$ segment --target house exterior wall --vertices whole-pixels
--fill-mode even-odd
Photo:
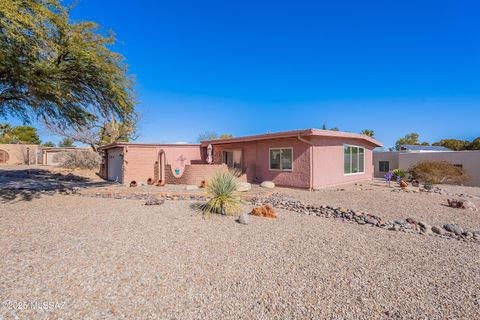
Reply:
[[[373,152],[374,175],[374,177],[379,178],[383,178],[385,174],[385,172],[380,172],[380,164],[379,166],[380,161],[388,161],[389,163],[389,167],[390,171],[400,168],[399,165],[399,157],[400,153],[398,152]]]
[[[279,186],[287,186],[301,188],[309,188],[310,176],[310,150],[309,145],[295,138],[282,138],[276,139],[256,141],[240,143],[214,144],[213,149],[213,159],[215,164],[223,163],[223,151],[232,150],[242,150],[242,165],[247,177],[247,181],[252,182],[257,181],[272,181]],[[293,171],[280,171],[270,170],[269,163],[270,148],[293,148]]]
[[[166,165],[170,165],[172,170],[179,169],[181,175],[185,168],[185,166],[194,163],[202,162],[200,147],[197,145],[178,145],[152,146],[139,146],[133,145],[123,146],[124,160],[124,168],[123,183],[129,183],[134,180],[138,182],[146,182],[149,178],[158,179],[158,166],[156,163],[158,159],[159,150],[165,150]]]
[[[27,154],[29,154],[30,164],[37,164],[41,162],[41,157],[39,154],[40,147],[38,145],[16,144],[0,144],[0,150],[4,151],[8,154],[7,161],[3,164],[11,165],[15,165],[28,164]],[[26,151],[28,147],[29,151]]]
[[[373,164],[372,153],[374,146],[361,141],[357,139],[314,137],[310,140],[314,145],[313,148],[313,188],[317,189],[330,186],[366,180],[372,180],[373,176]],[[364,163],[364,173],[348,174],[344,174],[344,144],[363,147],[365,154]]]

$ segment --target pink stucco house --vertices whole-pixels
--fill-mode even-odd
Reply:
[[[203,141],[199,144],[183,144],[153,145],[125,143],[115,143],[102,148],[105,152],[104,170],[106,178],[124,183],[131,181],[162,180],[168,183],[176,183],[199,184],[209,178],[217,170],[225,170],[229,167],[241,170],[244,174],[243,178],[250,182],[273,181],[276,185],[296,188],[317,189],[324,187],[365,180],[371,180],[373,176],[372,150],[383,145],[381,143],[367,136],[353,133],[313,129],[307,129],[226,139]],[[207,164],[207,149],[210,145],[212,150],[213,163]]]

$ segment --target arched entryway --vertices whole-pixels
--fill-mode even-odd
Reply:
[[[162,148],[158,153],[157,161],[157,165],[158,179],[156,179],[159,186],[160,185],[164,185],[165,183],[165,171],[166,157],[165,152]]]
[[[0,150],[0,164],[6,164],[9,159],[9,154],[4,150]]]

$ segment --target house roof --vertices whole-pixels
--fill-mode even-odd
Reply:
[[[317,136],[322,137],[345,138],[358,139],[366,141],[377,147],[381,147],[384,145],[382,143],[368,136],[361,134],[347,132],[315,129],[311,129],[295,130],[289,131],[256,135],[247,136],[232,138],[224,139],[220,139],[201,141],[201,145],[204,146],[219,144],[235,143],[255,141],[273,139],[295,137],[300,137]]]
[[[400,148],[400,150],[412,151],[452,151],[451,149],[441,146],[430,146],[412,145],[401,145]]]
[[[175,146],[181,147],[184,146],[200,146],[200,144],[184,143],[165,143],[157,144],[141,143],[121,142],[115,142],[100,147],[97,149],[102,150],[113,148],[130,146],[145,147],[156,147]]]

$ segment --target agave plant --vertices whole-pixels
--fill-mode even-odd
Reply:
[[[238,212],[240,205],[240,198],[237,191],[237,179],[231,172],[228,171],[224,172],[217,172],[206,186],[207,193],[212,198],[205,204],[202,207],[204,214],[217,213],[228,215]]]

